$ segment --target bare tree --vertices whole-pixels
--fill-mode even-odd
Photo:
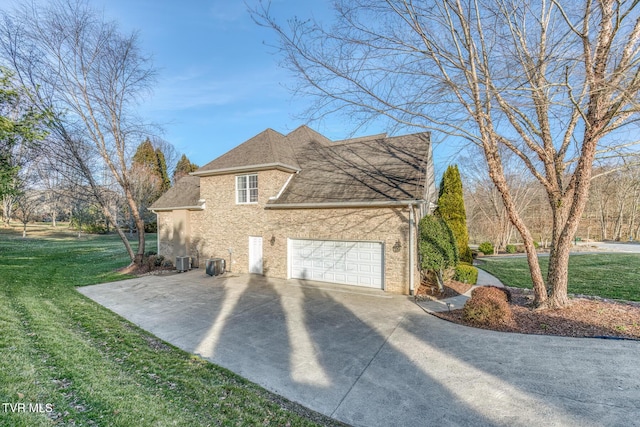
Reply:
[[[57,228],[57,220],[59,213],[63,210],[63,206],[66,200],[68,203],[68,194],[64,191],[65,187],[65,177],[61,170],[61,165],[57,163],[56,156],[42,156],[39,160],[36,167],[36,171],[43,195],[43,207],[51,218],[51,224],[53,228]]]
[[[22,82],[32,90],[40,106],[54,112],[51,137],[60,145],[56,149],[63,151],[85,178],[109,222],[115,227],[123,242],[132,261],[138,262],[142,259],[145,247],[144,222],[140,215],[133,192],[129,166],[133,145],[141,140],[145,127],[131,109],[149,90],[154,74],[147,57],[141,54],[136,34],[125,35],[120,33],[115,23],[104,21],[102,15],[89,7],[88,2],[81,0],[57,0],[42,6],[32,4],[11,15],[5,15],[0,40],[0,50]],[[101,170],[107,170],[111,178],[118,186],[131,210],[138,233],[138,247],[135,253],[111,212],[108,200],[104,199],[105,177],[101,175]]]
[[[318,101],[309,111],[317,117],[339,110],[362,122],[382,117],[399,126],[419,127],[457,136],[481,147],[492,182],[499,191],[510,220],[520,234],[525,247],[538,308],[567,306],[568,258],[572,240],[587,200],[594,158],[605,151],[622,153],[626,146],[621,129],[636,122],[638,93],[640,88],[639,53],[640,22],[637,2],[608,0],[564,1],[503,0],[499,1],[465,0],[412,1],[408,0],[336,0],[336,24],[329,29],[313,21],[290,20],[287,27],[279,25],[262,2],[252,13],[257,22],[278,32],[284,62],[299,78],[298,94],[309,94]],[[544,189],[552,215],[552,246],[545,284],[531,232],[518,211],[500,154],[503,147],[517,155],[523,173],[531,174]]]
[[[42,205],[43,199],[42,201],[41,193],[32,189],[26,189],[17,196],[15,213],[17,217],[23,225],[23,230],[22,237],[27,238],[27,224],[32,221],[35,215],[39,210]]]
[[[515,234],[515,229],[504,206],[500,193],[489,178],[486,163],[476,161],[483,156],[478,147],[473,146],[468,149],[469,154],[460,160],[462,173],[466,187],[467,203],[470,203],[468,226],[473,230],[475,235],[482,234],[484,238],[490,238],[496,251],[505,250]],[[515,207],[521,215],[525,214],[533,201],[537,188],[532,179],[522,176],[519,172],[515,154],[503,149],[501,155],[505,172],[505,177],[511,190]]]
[[[589,215],[597,220],[600,230],[600,238],[604,240],[610,239],[621,240],[634,236],[637,218],[638,205],[640,204],[640,167],[634,163],[628,164],[617,162],[604,165],[594,169],[594,177],[590,191],[589,204],[586,210]]]

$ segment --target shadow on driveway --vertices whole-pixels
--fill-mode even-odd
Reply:
[[[408,298],[365,289],[314,282],[280,280],[251,275],[210,278],[203,271],[196,270],[179,275],[142,277],[125,281],[79,288],[80,292],[172,344],[203,357],[275,392],[315,410],[350,424],[366,426],[411,425],[581,425],[632,425],[640,419],[640,371],[636,359],[640,344],[632,342],[517,335],[469,328],[443,321],[425,313]]]

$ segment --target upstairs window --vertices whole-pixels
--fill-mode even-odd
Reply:
[[[248,175],[236,176],[236,203],[239,204],[258,203],[258,178],[257,174]]]

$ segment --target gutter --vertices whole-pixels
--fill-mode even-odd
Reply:
[[[242,166],[218,169],[192,172],[188,175],[197,176],[209,176],[229,174],[234,173],[251,172],[264,170],[275,169],[287,172],[299,172],[301,168],[299,168],[281,163],[266,163],[256,165]]]
[[[415,267],[415,263],[414,259],[415,255],[414,228],[415,228],[414,206],[410,204],[409,207],[409,271],[409,294],[413,296],[415,292],[414,273]]]
[[[177,210],[181,210],[200,211],[205,209],[204,203],[203,205],[189,206],[166,207],[164,208],[149,208],[149,211],[156,213],[160,212]]]
[[[340,208],[356,208],[360,207],[364,208],[379,207],[389,207],[412,206],[427,203],[423,200],[405,200],[403,201],[370,201],[348,202],[331,202],[309,203],[286,203],[280,204],[276,203],[268,204],[263,208],[267,209],[297,209]]]

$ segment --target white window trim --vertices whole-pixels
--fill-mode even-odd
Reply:
[[[256,176],[256,183],[258,179],[258,174],[246,174],[244,175],[237,175],[235,178],[235,188],[236,204],[244,205],[245,204],[257,204],[259,201],[250,201],[251,196],[250,195],[250,189],[249,185],[251,176]],[[242,202],[239,199],[239,181],[241,177],[246,177],[246,187],[242,188],[246,191],[246,200],[248,201]],[[256,190],[258,189],[256,186]]]

